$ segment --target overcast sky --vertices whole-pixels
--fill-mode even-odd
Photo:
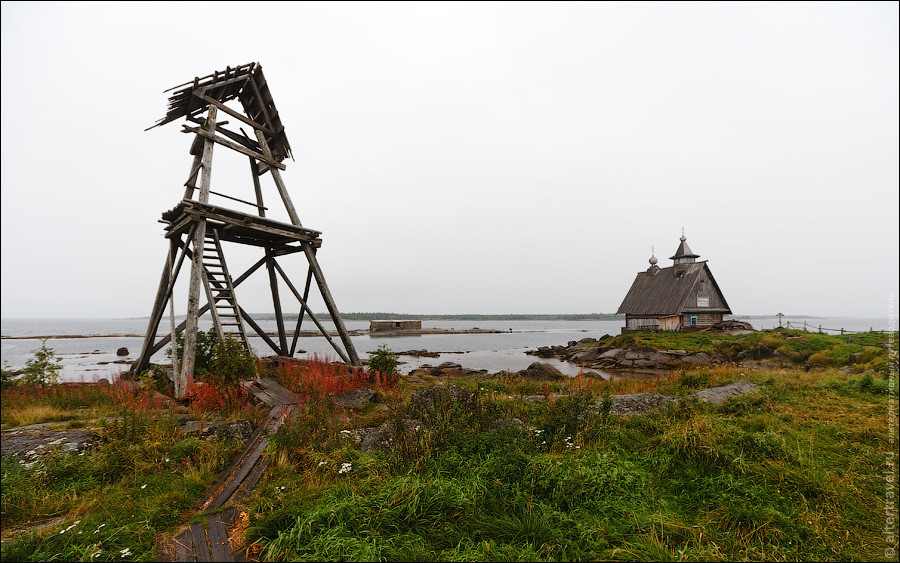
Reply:
[[[191,164],[189,135],[180,133],[180,121],[144,132],[166,113],[166,89],[219,69],[260,61],[295,155],[283,175],[304,226],[324,232],[318,258],[341,311],[420,313],[615,313],[637,272],[647,268],[652,246],[666,267],[684,227],[689,246],[708,263],[733,312],[885,317],[898,281],[898,3],[889,3],[285,3],[2,3],[2,313],[3,317],[136,317],[149,315],[167,251],[159,214],[179,203]],[[246,158],[217,146],[211,189],[254,199]],[[239,302],[249,311],[272,311],[263,271],[238,289]],[[233,275],[259,255],[225,248]],[[272,217],[287,220],[267,174],[264,194]],[[300,285],[306,276],[302,254],[282,262]],[[243,205],[213,198],[212,202],[248,212]]]

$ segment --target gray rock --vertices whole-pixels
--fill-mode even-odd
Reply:
[[[728,398],[739,396],[750,392],[759,386],[749,382],[742,381],[716,387],[712,387],[696,392],[698,398],[716,405],[720,405],[725,402]]]
[[[600,358],[604,359],[607,358],[615,358],[624,351],[617,348],[612,348],[601,354]]]
[[[652,352],[647,355],[648,360],[658,364],[666,364],[674,359],[673,358],[665,354],[657,352]]]
[[[635,360],[646,359],[646,355],[644,353],[632,351],[628,351],[625,355],[625,359],[630,360]]]
[[[334,396],[334,402],[338,405],[347,408],[360,409],[364,408],[374,400],[375,396],[375,392],[367,388],[357,388],[341,394]]]
[[[563,376],[561,371],[555,367],[549,364],[542,362],[534,362],[526,369],[540,371],[546,373],[551,376]]]
[[[591,362],[595,360],[600,357],[601,353],[597,348],[593,348],[579,352],[578,352],[571,356],[571,361],[578,362]]]
[[[233,439],[247,440],[253,435],[255,428],[252,422],[248,420],[239,420],[226,423],[219,426],[215,432],[218,437],[230,440]]]
[[[698,352],[683,356],[680,361],[684,363],[705,364],[711,363],[713,360],[709,355],[703,352]]]
[[[349,431],[344,431],[354,443],[355,447],[363,451],[379,450],[388,451],[393,447],[399,437],[407,439],[416,439],[420,433],[427,431],[428,427],[423,421],[415,419],[404,419],[401,423],[401,430],[402,434],[398,434],[397,421],[390,420],[377,427],[366,428]]]
[[[643,414],[655,408],[665,408],[668,404],[677,400],[676,397],[654,393],[640,393],[638,394],[623,395],[613,397],[613,404],[610,410],[610,414],[618,415],[631,414]]]
[[[525,428],[525,423],[517,418],[501,418],[493,422],[491,426],[491,430],[496,431],[502,431],[509,427],[513,427],[520,430]]]
[[[188,420],[179,429],[180,432],[188,436],[195,435],[201,438],[207,437],[215,434],[218,424],[214,422],[199,420]]]
[[[92,449],[94,445],[100,438],[97,432],[87,429],[51,430],[26,430],[24,427],[3,432],[0,442],[0,457],[15,456],[26,463],[31,463],[41,459],[54,450],[60,450],[64,452],[86,452]],[[33,428],[40,425],[32,425]]]

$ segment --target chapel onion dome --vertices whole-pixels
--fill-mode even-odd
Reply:
[[[651,257],[649,260],[650,266],[647,271],[652,275],[654,275],[661,269],[657,265],[658,260],[655,256],[655,252],[651,251]]]

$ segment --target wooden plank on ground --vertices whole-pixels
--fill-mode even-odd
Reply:
[[[212,560],[218,562],[233,561],[232,551],[228,539],[225,525],[218,519],[218,515],[208,518],[208,533],[210,546],[211,550]]]
[[[234,492],[254,467],[268,443],[268,439],[262,439],[257,447],[254,451],[243,464],[240,470],[237,474],[226,486],[223,490],[210,505],[209,509],[213,510],[222,506]]]
[[[251,492],[258,482],[267,468],[267,461],[263,459],[258,462],[251,473],[244,480],[240,487],[239,486],[231,497],[231,502],[238,502],[248,495]]]
[[[297,397],[294,393],[279,384],[270,378],[264,378],[259,378],[260,383],[264,385],[268,391],[272,392],[282,399],[282,404],[291,404],[295,402]]]
[[[175,562],[194,562],[195,560],[193,546],[193,537],[190,529],[187,529],[174,538],[175,550]]]
[[[196,523],[191,525],[190,530],[193,537],[194,550],[197,562],[209,562],[211,561],[209,549],[207,542],[206,533],[203,527],[202,523]]]

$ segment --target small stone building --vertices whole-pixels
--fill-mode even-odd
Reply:
[[[732,313],[705,260],[698,262],[699,255],[694,254],[686,243],[686,238],[682,235],[680,244],[674,256],[670,257],[674,262],[673,266],[666,268],[657,267],[657,257],[651,255],[650,266],[645,272],[639,272],[617,312],[626,315],[626,325],[622,332],[637,330],[693,330],[705,328],[722,321],[725,314]]]
[[[370,320],[370,333],[387,331],[406,330],[421,330],[421,320]]]

